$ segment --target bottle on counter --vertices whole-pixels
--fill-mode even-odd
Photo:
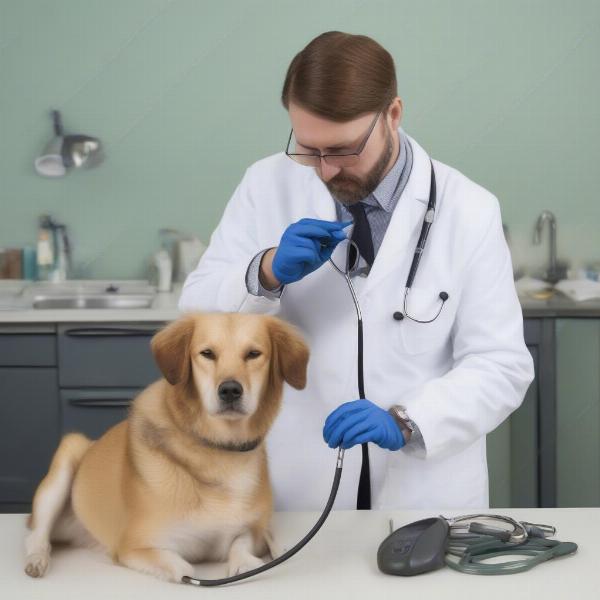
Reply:
[[[172,266],[173,268],[171,257],[168,251],[163,248],[154,255],[154,262],[157,272],[157,292],[170,292],[172,288]]]
[[[23,247],[22,252],[22,271],[23,279],[28,280],[37,280],[37,260],[36,251],[35,247],[29,245]]]
[[[37,250],[37,272],[39,280],[47,280],[49,278],[54,266],[54,248],[53,231],[48,227],[46,227],[42,224],[39,229],[38,233]]]
[[[22,279],[22,271],[21,248],[7,248],[5,249],[0,249],[0,279]]]

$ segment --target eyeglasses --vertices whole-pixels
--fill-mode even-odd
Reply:
[[[292,153],[289,151],[292,138],[294,133],[293,129],[291,130],[286,149],[286,155],[295,161],[305,166],[311,166],[315,167],[320,166],[321,160],[332,166],[341,167],[352,166],[358,163],[360,156],[366,145],[382,111],[379,111],[369,128],[366,136],[356,151],[351,153],[324,154],[316,153]]]

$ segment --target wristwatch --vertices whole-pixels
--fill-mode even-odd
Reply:
[[[400,405],[393,405],[388,411],[394,419],[402,433],[407,444],[416,428],[415,424],[408,415],[404,406]]]

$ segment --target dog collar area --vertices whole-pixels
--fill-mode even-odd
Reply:
[[[215,442],[203,437],[196,436],[196,440],[203,445],[211,449],[222,450],[230,452],[248,452],[257,448],[263,441],[261,437],[244,442],[238,443],[233,442],[227,443]]]

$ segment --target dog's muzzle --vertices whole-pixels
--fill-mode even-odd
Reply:
[[[228,380],[223,382],[219,385],[217,393],[221,403],[221,410],[218,412],[227,412],[231,411],[236,412],[245,413],[242,407],[242,403],[243,389],[240,383],[234,380]]]

